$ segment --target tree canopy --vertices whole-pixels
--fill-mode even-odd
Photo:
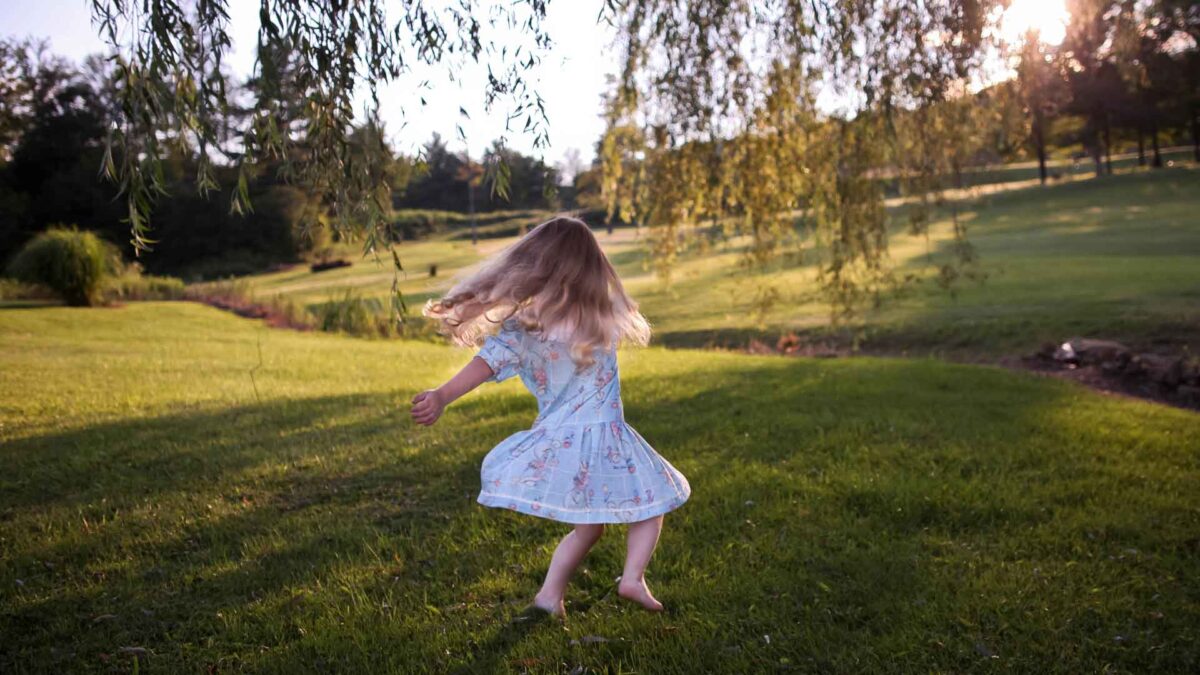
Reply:
[[[230,49],[228,0],[197,0],[193,3],[92,0],[93,18],[113,54],[119,85],[120,116],[112,129],[104,169],[126,194],[132,242],[137,250],[148,246],[153,201],[162,191],[161,161],[171,147],[187,147],[197,155],[196,185],[203,194],[217,189],[213,154],[225,156],[239,170],[231,205],[236,212],[249,207],[248,181],[257,162],[280,160],[286,172],[333,206],[336,226],[348,231],[358,227],[372,249],[382,228],[381,217],[390,202],[389,186],[381,180],[381,147],[355,153],[352,137],[357,106],[363,105],[366,119],[377,118],[379,87],[421,67],[443,67],[452,79],[456,68],[467,61],[487,62],[489,78],[480,99],[488,111],[503,103],[505,113],[542,144],[546,134],[544,110],[538,93],[529,87],[522,75],[537,64],[550,39],[540,25],[545,15],[545,1],[444,4],[434,8],[422,2],[405,3],[393,13],[382,0],[261,0],[256,78],[259,92],[239,133],[227,135],[221,131],[233,102],[226,84],[225,57]],[[279,120],[297,101],[295,125],[281,126]],[[302,135],[307,151],[294,154],[291,143]]]

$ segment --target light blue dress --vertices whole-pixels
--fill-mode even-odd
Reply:
[[[517,374],[537,400],[539,413],[531,428],[508,437],[486,455],[481,469],[482,487],[478,500],[482,504],[573,524],[630,523],[652,518],[677,508],[690,497],[690,485],[684,476],[662,457],[624,420],[615,350],[597,350],[594,364],[577,372],[568,344],[527,331],[514,319],[505,320],[499,333],[487,338],[478,354],[495,373],[488,381],[502,381]]]

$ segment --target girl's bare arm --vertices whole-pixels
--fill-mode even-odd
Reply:
[[[495,374],[482,358],[476,356],[452,378],[438,388],[419,393],[413,399],[411,413],[416,423],[426,426],[434,424],[448,405],[480,385]]]

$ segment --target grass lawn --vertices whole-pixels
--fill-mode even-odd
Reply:
[[[0,672],[732,672],[1196,672],[1200,667],[1200,415],[1147,403],[1099,395],[1061,381],[929,360],[847,359],[822,361],[655,349],[622,354],[628,417],[693,483],[693,500],[671,516],[649,580],[670,610],[662,616],[635,610],[608,595],[624,554],[618,528],[605,535],[570,591],[568,627],[510,622],[536,588],[562,526],[474,505],[479,463],[486,450],[533,419],[533,401],[514,383],[491,385],[456,405],[433,430],[407,421],[407,398],[453,372],[469,354],[433,344],[366,340],[279,330],[190,303],[144,303],[116,309],[0,308]]]
[[[964,353],[988,356],[1032,352],[1042,344],[1080,335],[1126,340],[1143,349],[1161,345],[1200,351],[1200,196],[1200,169],[1193,167],[1133,173],[1002,192],[960,204],[984,282],[962,281],[953,295],[932,284],[933,264],[943,259],[948,221],[936,223],[928,240],[897,232],[890,243],[896,271],[926,279],[862,315],[866,348],[929,355]],[[736,239],[685,254],[676,266],[672,285],[666,287],[649,271],[644,247],[630,228],[600,238],[665,345],[698,346],[714,343],[744,344],[752,336],[772,338],[792,329],[822,338],[828,323],[828,309],[815,288],[813,266],[801,256],[754,274],[742,267],[744,241]],[[389,260],[382,267],[366,259],[349,268],[312,275],[306,267],[252,278],[249,283],[261,295],[284,295],[312,306],[340,296],[348,289],[369,297],[386,297],[393,279]],[[399,250],[409,275],[401,286],[414,308],[448,288],[454,275],[513,240],[496,238],[473,246],[468,242],[443,240],[404,244]],[[776,289],[780,299],[761,317],[751,310],[753,297],[766,285]],[[439,277],[429,278],[428,267],[436,262]]]
[[[1079,334],[1125,340],[1145,347],[1161,342],[1200,350],[1200,170],[1184,168],[1157,172],[1145,172],[1004,192],[966,202],[960,213],[979,256],[978,271],[986,277],[982,282],[960,281],[953,295],[925,280],[863,315],[867,346],[924,354],[963,352],[990,355],[1031,352],[1045,342],[1055,342]],[[668,344],[696,345],[735,336],[792,329],[821,336],[829,313],[816,292],[813,266],[803,263],[779,264],[762,274],[750,275],[737,269],[742,250],[735,243],[720,250],[693,256],[679,265],[672,288],[644,282],[634,288],[638,298]],[[891,238],[891,254],[897,273],[933,278],[932,264],[944,259],[948,222],[934,223],[929,240],[898,233]],[[744,307],[763,283],[776,287],[781,298],[761,322]]]

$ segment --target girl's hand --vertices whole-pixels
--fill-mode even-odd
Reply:
[[[413,398],[411,413],[415,422],[424,426],[430,426],[438,420],[447,406],[491,377],[493,372],[488,364],[477,355],[468,365],[446,383],[436,389],[424,391]]]
[[[419,393],[412,400],[413,405],[411,411],[412,417],[415,422],[424,426],[430,426],[438,420],[446,407],[446,403],[437,389]]]

